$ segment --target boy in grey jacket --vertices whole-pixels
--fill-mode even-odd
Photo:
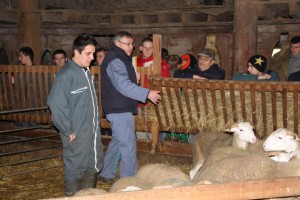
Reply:
[[[93,37],[86,34],[81,34],[73,41],[73,57],[61,69],[57,74],[48,98],[48,105],[50,109],[53,123],[59,131],[63,147],[64,177],[65,196],[72,196],[79,190],[87,188],[96,188],[97,176],[103,166],[103,146],[101,140],[101,135],[99,123],[98,103],[96,93],[91,75],[88,67],[93,59],[93,55],[95,51],[96,41]]]

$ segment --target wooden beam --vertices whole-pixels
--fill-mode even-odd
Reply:
[[[247,199],[260,199],[280,197],[291,197],[300,195],[300,177],[294,177],[290,178],[285,178],[262,180],[249,181],[221,184],[199,185],[181,187],[167,188],[152,190],[147,190],[131,192],[113,193],[99,195],[79,197],[73,197],[68,199],[81,200],[87,200],[85,199],[94,200],[116,200],[120,199],[125,200],[133,199],[138,200],[143,200],[154,199],[165,200],[169,199],[176,200],[196,200],[200,199],[204,200],[209,199],[213,199],[217,200],[220,199],[224,200]],[[57,200],[62,200],[65,198],[57,198]]]
[[[17,22],[16,11],[14,10],[1,10],[0,13],[0,21],[2,22],[15,23]]]
[[[246,72],[248,67],[247,62],[250,57],[256,53],[257,29],[257,6],[248,1],[238,0],[234,2],[234,46],[234,72]]]
[[[162,45],[161,38],[162,38],[160,34],[153,34],[153,75],[156,76],[160,77],[161,75],[161,43]]]
[[[38,5],[38,0],[18,0],[18,8],[17,12],[18,16],[18,22],[17,26],[18,36],[18,42],[19,48],[24,46],[28,46],[31,47],[34,53],[34,63],[36,64],[40,64],[41,58],[41,18]]]

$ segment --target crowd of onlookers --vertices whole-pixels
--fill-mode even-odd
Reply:
[[[162,48],[161,59],[161,76],[164,77],[185,78],[202,79],[214,79],[223,80],[225,77],[225,70],[216,63],[215,56],[216,52],[208,48],[201,50],[199,54],[195,56],[189,53],[186,53],[180,56],[179,55],[169,54],[167,49]],[[269,70],[267,58],[263,55],[256,54],[250,57],[247,63],[248,64],[248,68],[247,72],[239,72],[233,75],[232,80],[259,80],[279,81],[280,79],[278,72]],[[296,36],[290,40],[290,50],[289,63],[286,69],[288,76],[287,81],[300,81],[300,36]],[[153,40],[151,36],[148,36],[143,39],[139,48],[140,55],[138,56],[137,63],[137,67],[148,67],[153,65]],[[34,55],[33,50],[29,47],[22,47],[19,51],[19,62],[23,65],[34,65]],[[54,64],[62,67],[68,60],[66,52],[61,49],[53,51],[52,59]],[[98,47],[94,54],[94,59],[91,63],[91,66],[101,66],[104,58],[109,49],[105,47]],[[145,80],[144,86],[147,87],[147,80]]]

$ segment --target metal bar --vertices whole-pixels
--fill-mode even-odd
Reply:
[[[48,109],[48,107],[37,107],[39,108],[34,108],[24,109],[14,110],[0,111],[0,115],[5,114],[10,114],[14,113],[27,112],[33,111],[44,110]]]
[[[47,129],[53,126],[54,125],[46,125],[42,126],[38,126],[26,128],[21,128],[17,129],[9,130],[0,131],[0,134],[4,133],[8,133],[22,131],[30,130],[39,129]]]
[[[0,176],[0,179],[3,179],[9,177],[24,175],[32,173],[41,171],[55,168],[61,167],[65,166],[62,164],[58,164],[60,165],[49,166],[51,167],[40,168],[36,170],[31,170],[25,171],[21,173],[17,173],[5,176]]]
[[[31,163],[33,162],[45,160],[59,157],[62,157],[62,155],[57,155],[55,156],[45,157],[43,158],[30,160],[19,162],[11,163],[0,165],[0,168],[5,167],[18,165],[22,164]]]
[[[44,148],[40,148],[27,150],[23,151],[18,151],[6,153],[0,154],[0,157],[8,156],[18,154],[27,153],[32,152],[45,150],[57,148],[62,147],[61,145],[55,145],[57,146],[52,146]]]
[[[54,135],[44,136],[32,138],[25,139],[21,140],[11,141],[0,143],[0,145],[3,145],[17,143],[27,141],[35,140],[39,139],[43,139],[53,137],[58,136],[60,135],[56,134]]]

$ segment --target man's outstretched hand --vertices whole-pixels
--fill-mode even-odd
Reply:
[[[161,100],[161,96],[159,95],[160,91],[152,90],[150,90],[150,91],[147,98],[156,105],[157,105],[160,100]]]

